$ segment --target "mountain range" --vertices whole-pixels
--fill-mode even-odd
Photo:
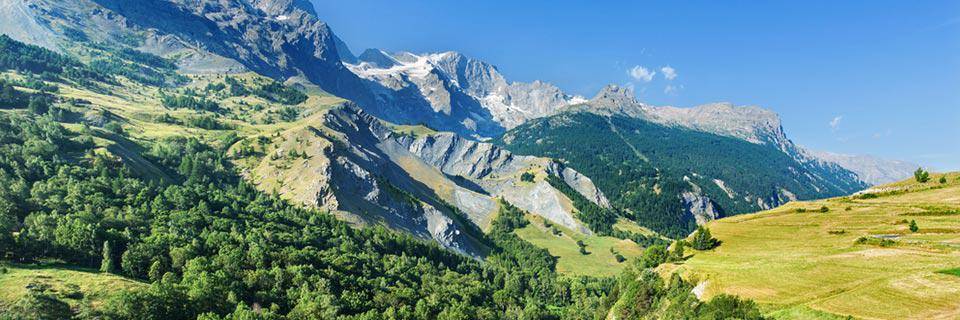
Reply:
[[[718,103],[689,108],[651,106],[637,101],[633,91],[610,85],[590,99],[568,94],[548,82],[509,82],[493,65],[455,52],[417,54],[369,49],[356,56],[306,0],[180,0],[154,1],[88,0],[0,0],[0,32],[18,40],[91,61],[91,50],[104,42],[171,60],[179,74],[213,77],[253,73],[308,91],[316,89],[343,99],[337,107],[320,110],[301,107],[297,124],[243,137],[233,149],[252,148],[257,152],[236,155],[245,176],[263,189],[304,205],[327,209],[360,224],[385,224],[471,255],[484,255],[485,249],[478,233],[488,228],[500,199],[570,229],[589,234],[598,230],[584,222],[586,209],[573,198],[583,197],[598,207],[675,237],[689,231],[697,224],[721,216],[777,206],[791,200],[818,198],[852,193],[869,185],[909,176],[908,165],[891,166],[879,159],[864,167],[861,160],[808,151],[794,144],[785,134],[778,116],[765,108]],[[729,145],[764,154],[758,162],[739,163],[746,172],[767,172],[776,168],[785,182],[756,182],[735,171],[709,175],[676,157],[659,158],[659,153],[682,147],[704,161],[735,159],[709,148],[689,149],[691,140]],[[645,175],[642,197],[628,197],[626,191],[608,187],[619,173],[591,168],[606,154],[598,153],[574,162],[574,154],[559,151],[578,148],[563,132],[595,132],[597,145],[633,151],[621,169]],[[673,137],[640,145],[639,131]],[[554,133],[551,150],[540,148],[539,134]],[[302,152],[310,156],[304,161],[284,159],[284,155]],[[642,207],[667,210],[638,213]],[[578,193],[571,196],[558,180]],[[115,116],[131,118],[137,115],[117,112]],[[607,140],[617,134],[624,143]],[[605,123],[605,131],[590,130]],[[647,207],[635,203],[662,203]]]

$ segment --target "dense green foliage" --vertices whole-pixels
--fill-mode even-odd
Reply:
[[[216,112],[220,110],[219,104],[215,101],[207,99],[203,97],[198,98],[188,95],[169,95],[163,94],[161,97],[161,102],[164,107],[172,109],[178,109],[183,108],[201,111],[205,111]]]
[[[95,82],[103,82],[114,83],[112,76],[87,66],[75,59],[37,46],[28,45],[14,40],[5,35],[0,35],[0,70],[13,70],[21,72],[40,75],[44,80],[57,80],[63,78],[69,79],[84,85],[89,85]]]
[[[709,229],[709,228],[703,226],[699,226],[692,236],[690,241],[690,245],[693,249],[700,250],[709,250],[719,245],[719,241],[717,239],[713,238]]]
[[[922,168],[919,168],[914,172],[914,176],[916,181],[921,183],[925,183],[929,181],[930,177],[929,176],[929,172],[928,172]]]
[[[213,91],[218,91],[228,89],[227,92],[230,96],[245,96],[251,94],[269,101],[289,105],[296,105],[305,102],[308,98],[306,94],[294,88],[286,86],[279,82],[275,81],[271,81],[253,86],[253,88],[248,88],[244,80],[227,76],[225,80],[226,85],[217,84],[208,86],[207,89]]]
[[[550,157],[562,160],[571,167],[591,178],[610,200],[617,213],[668,236],[683,237],[697,226],[691,214],[685,214],[679,195],[686,191],[694,191],[691,182],[695,184],[720,207],[724,214],[734,214],[759,210],[756,198],[761,198],[768,203],[778,201],[777,192],[782,188],[790,190],[799,198],[806,198],[839,195],[849,190],[842,184],[818,185],[800,171],[802,165],[777,149],[732,138],[672,127],[667,127],[643,120],[618,116],[607,117],[590,113],[567,113],[531,121],[508,132],[496,141],[515,153]],[[610,222],[608,217],[588,215],[586,222],[593,227]],[[712,180],[723,180],[728,188],[737,192],[739,196],[731,197]],[[751,200],[744,199],[746,194],[753,195]]]
[[[759,320],[764,318],[754,302],[723,294],[717,296],[706,302],[701,301],[693,294],[694,284],[686,281],[675,273],[666,281],[652,269],[673,258],[662,245],[650,246],[639,259],[619,277],[618,283],[611,296],[614,302],[610,311],[616,319],[730,319]]]
[[[271,81],[256,88],[251,92],[255,95],[273,102],[289,105],[294,105],[302,103],[307,100],[307,95],[294,88],[288,87],[276,81]]]
[[[518,238],[511,230],[526,223],[518,209],[506,203],[489,236],[496,248],[484,264],[431,244],[378,227],[354,229],[326,214],[296,207],[259,192],[236,176],[219,151],[193,140],[173,139],[153,144],[145,155],[171,172],[179,182],[164,185],[139,178],[114,159],[90,153],[89,139],[69,132],[50,120],[0,114],[0,209],[3,255],[21,263],[51,258],[80,266],[114,268],[123,275],[155,283],[146,290],[119,294],[92,315],[121,319],[190,319],[207,312],[222,316],[257,304],[272,314],[300,318],[327,318],[334,315],[350,318],[408,318],[433,319],[556,318],[587,319],[602,311],[601,303],[612,282],[561,278],[554,273],[555,259],[545,251]]]

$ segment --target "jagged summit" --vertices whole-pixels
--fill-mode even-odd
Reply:
[[[452,51],[420,54],[407,52],[389,53],[382,50],[372,49],[364,52],[355,64],[345,61],[347,68],[366,81],[366,86],[375,93],[378,107],[372,113],[387,120],[400,123],[425,124],[436,129],[452,131],[468,136],[487,138],[496,136],[504,131],[528,120],[553,114],[565,106],[583,101],[579,98],[567,95],[551,84],[539,81],[531,83],[508,82],[494,65]]]

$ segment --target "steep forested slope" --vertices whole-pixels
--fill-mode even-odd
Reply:
[[[846,185],[834,184],[816,177],[816,173],[778,149],[733,138],[676,127],[670,127],[640,119],[616,115],[607,116],[588,112],[570,112],[547,118],[533,120],[506,133],[496,141],[515,153],[554,157],[592,178],[621,214],[657,231],[674,236],[684,235],[694,227],[698,219],[708,220],[719,216],[749,212],[778,205],[790,200],[832,196],[853,192]]]

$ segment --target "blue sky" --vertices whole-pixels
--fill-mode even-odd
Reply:
[[[724,100],[739,105],[759,105],[780,113],[786,132],[795,142],[813,149],[856,154],[868,154],[910,161],[943,170],[960,170],[960,1],[634,1],[627,3],[604,1],[460,1],[314,0],[320,16],[357,53],[372,47],[393,51],[431,52],[452,50],[493,63],[511,81],[545,80],[571,93],[592,97],[604,84],[633,84],[640,100],[655,105],[691,106]]]

